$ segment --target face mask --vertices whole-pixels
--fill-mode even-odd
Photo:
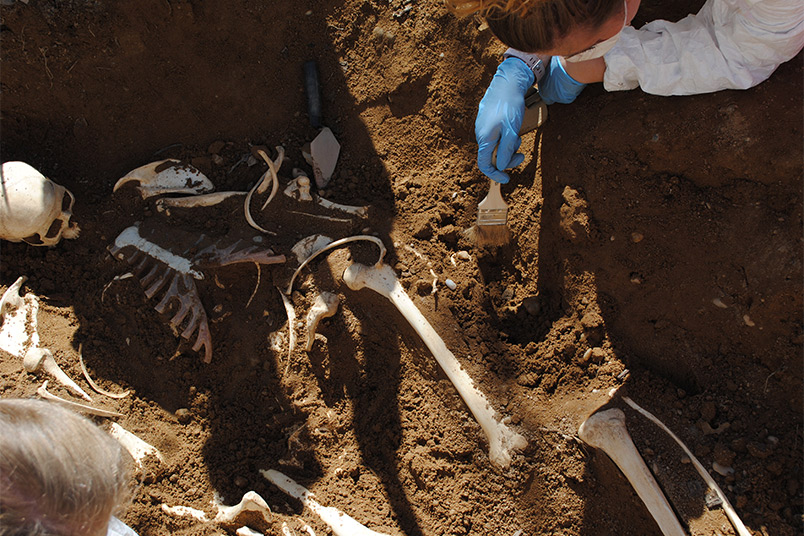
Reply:
[[[587,61],[593,59],[603,57],[606,53],[612,49],[618,40],[621,33],[627,24],[628,16],[627,4],[624,0],[624,9],[625,15],[622,28],[613,36],[592,46],[589,49],[565,58],[566,61],[571,63]]]

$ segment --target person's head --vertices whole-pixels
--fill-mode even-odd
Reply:
[[[125,502],[128,496],[127,469],[121,448],[117,442],[86,418],[50,402],[24,399],[0,399],[0,536],[103,536],[115,509]]]
[[[449,8],[461,15],[477,13],[485,19],[494,35],[506,45],[520,51],[568,57],[581,53],[616,36],[634,17],[641,0],[445,0]]]

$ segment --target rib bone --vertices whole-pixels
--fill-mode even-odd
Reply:
[[[525,438],[510,429],[501,422],[498,415],[482,392],[475,386],[474,382],[426,319],[405,292],[391,268],[385,264],[369,267],[355,262],[345,270],[343,279],[352,291],[367,287],[389,299],[417,332],[430,350],[482,428],[489,442],[489,456],[492,462],[503,469],[511,464],[511,451],[528,446]]]
[[[45,399],[60,403],[75,411],[79,411],[104,417],[124,417],[124,415],[116,412],[96,408],[79,403],[70,401],[57,396],[47,391],[48,380],[45,380],[42,385],[37,390],[37,394],[41,397]]]
[[[621,470],[646,506],[664,535],[669,536],[686,536],[685,532],[659,486],[642,459],[629,434],[625,425],[625,414],[617,408],[598,412],[589,417],[580,427],[578,433],[581,439],[586,443],[605,452]]]

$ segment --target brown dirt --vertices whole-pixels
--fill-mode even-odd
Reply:
[[[84,232],[52,249],[3,242],[0,283],[5,288],[21,275],[29,277],[24,289],[41,297],[40,336],[72,376],[80,378],[76,352],[80,343],[90,371],[106,389],[133,389],[132,398],[95,402],[126,413],[120,424],[161,449],[167,460],[161,468],[149,466],[123,519],[142,535],[221,533],[218,528],[163,514],[161,503],[206,509],[216,492],[232,505],[250,488],[264,496],[276,514],[274,525],[253,527],[277,535],[284,520],[299,534],[301,517],[322,535],[327,526],[260,477],[259,469],[279,468],[312,490],[323,504],[338,507],[378,532],[413,535],[646,535],[660,532],[609,458],[579,442],[576,427],[620,385],[611,405],[624,408],[633,438],[692,535],[733,534],[722,511],[705,507],[705,486],[669,439],[619,400],[624,392],[666,422],[710,469],[715,461],[735,470],[728,478],[713,473],[753,534],[800,535],[802,516],[802,55],[755,89],[678,99],[590,88],[571,106],[552,106],[546,124],[522,142],[528,158],[502,191],[510,203],[511,244],[498,250],[476,248],[463,236],[488,185],[474,166],[473,119],[503,47],[473,19],[456,19],[437,2],[359,0],[284,2],[141,0],[112,2],[33,0],[2,9],[2,159],[26,161],[76,194],[75,218]],[[253,264],[208,270],[198,289],[209,317],[215,355],[207,365],[173,334],[134,278],[112,280],[130,269],[106,250],[122,230],[140,220],[154,241],[189,248],[198,232],[222,240],[249,233],[239,202],[163,215],[128,186],[111,193],[117,179],[135,167],[169,156],[194,162],[220,190],[247,190],[267,170],[263,164],[232,166],[255,145],[285,146],[289,160],[279,172],[283,185],[293,167],[306,168],[300,148],[317,134],[307,120],[301,65],[312,58],[319,64],[325,122],[343,144],[335,178],[322,194],[335,202],[372,205],[369,221],[335,225],[286,212],[301,206],[280,198],[256,219],[281,234],[267,239],[278,253],[287,254],[294,241],[318,231],[342,237],[368,228],[382,238],[405,288],[495,406],[530,442],[507,471],[492,469],[481,430],[419,338],[387,301],[367,290],[350,291],[337,273],[347,262],[345,250],[313,263],[301,277],[294,298],[301,319],[317,289],[335,292],[342,298],[340,311],[319,330],[326,338],[309,353],[272,351],[268,335],[288,329],[277,285],[286,280],[290,266],[263,268],[258,289]],[[0,397],[33,396],[40,380],[7,356],[0,363]],[[645,1],[635,24],[685,15],[689,3]],[[359,245],[349,255],[368,264],[376,258],[375,246]],[[431,270],[439,277],[438,292],[431,296]],[[471,253],[471,260],[451,259],[461,249]],[[446,277],[458,283],[455,292],[444,287]]]

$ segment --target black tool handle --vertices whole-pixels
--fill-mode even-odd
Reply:
[[[303,68],[305,89],[307,96],[307,100],[308,114],[311,125],[315,128],[320,128],[322,124],[322,107],[319,80],[317,66],[315,61],[311,60],[304,63]]]

